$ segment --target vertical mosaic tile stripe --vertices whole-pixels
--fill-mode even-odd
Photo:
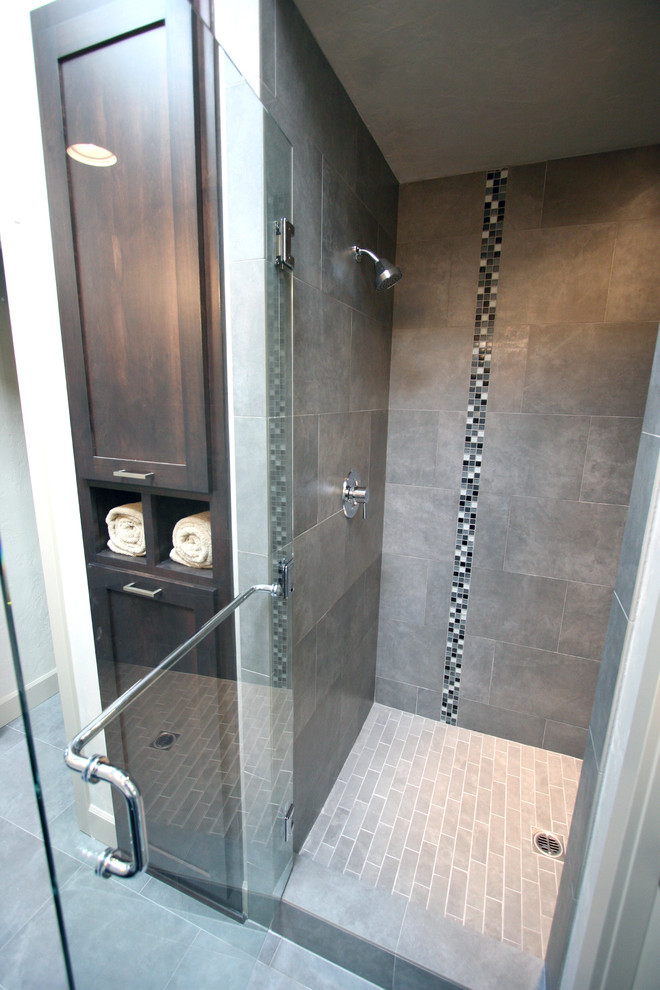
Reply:
[[[455,725],[457,720],[461,667],[462,663],[482,461],[484,434],[495,320],[500,258],[508,169],[490,171],[487,176],[480,262],[464,450],[449,620],[446,646],[441,713],[441,721]]]

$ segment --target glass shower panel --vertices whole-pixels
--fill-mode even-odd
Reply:
[[[232,461],[235,483],[233,542],[238,586],[242,588],[262,580],[277,581],[281,564],[292,559],[292,325],[290,272],[276,266],[278,223],[291,215],[292,151],[290,143],[228,59],[222,62],[223,128],[223,191],[227,338]],[[266,924],[271,921],[274,901],[283,888],[292,865],[292,768],[293,716],[291,683],[290,598],[256,601],[251,609],[242,609],[237,619],[237,660],[244,816],[243,844],[246,879],[246,914]]]
[[[56,882],[71,956],[71,979],[68,983],[50,898],[7,938],[0,954],[0,985],[9,990],[32,986],[141,990],[211,989],[220,983],[239,989],[247,985],[293,861],[292,777],[291,600],[255,594],[222,626],[214,630],[127,707],[85,750],[86,755],[101,754],[128,771],[140,788],[145,809],[149,870],[126,879],[98,877],[94,873],[107,845],[130,849],[130,836],[123,799],[109,800],[105,783],[85,783],[64,764],[65,734],[57,695],[34,709],[37,757],[54,856]],[[223,241],[234,553],[234,592],[281,580],[281,563],[292,558],[291,349],[291,275],[275,266],[275,221],[291,214],[291,146],[231,64],[220,51],[220,109],[223,168]],[[97,641],[99,683],[103,705],[125,692],[209,618],[214,608],[158,598],[144,601],[112,581],[99,578],[92,590],[94,627],[113,639],[113,652]],[[21,782],[12,770],[12,797],[5,786],[0,813],[43,846],[29,775]],[[0,761],[27,766],[25,729],[14,722],[8,729],[11,753],[0,747]],[[135,636],[140,608],[156,604],[159,614],[149,637]],[[78,813],[94,806],[94,826]],[[13,897],[24,897],[19,870]],[[74,683],[61,687],[75,695]]]

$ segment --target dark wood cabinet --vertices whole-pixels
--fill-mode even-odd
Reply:
[[[59,0],[32,13],[52,234],[80,506],[102,703],[106,706],[202,626],[232,595],[221,264],[222,259],[215,42],[187,0]],[[109,758],[135,775],[145,797],[151,869],[176,884],[240,911],[243,871],[240,802],[233,776],[229,785],[221,773],[205,782],[215,833],[200,839],[202,827],[159,799],[161,787],[173,787],[199,759],[200,739],[218,738],[216,766],[228,761],[233,775],[234,757],[227,740],[236,738],[236,655],[234,622],[231,618],[166,674],[106,729]],[[196,569],[170,560],[173,527],[180,519],[199,512],[209,512],[213,567]],[[138,557],[108,548],[107,512],[129,503],[141,511],[146,551]],[[156,737],[167,728],[178,739],[171,764]],[[117,162],[102,167],[77,159],[105,153],[110,152]],[[120,841],[126,840],[124,811],[119,801],[116,824]],[[220,829],[225,807],[232,813]]]
[[[77,468],[81,477],[98,480],[135,482],[193,492],[208,492],[213,440],[207,429],[210,382],[207,351],[208,318],[218,318],[207,295],[220,276],[207,270],[203,237],[218,238],[217,223],[209,225],[209,157],[208,115],[204,113],[206,91],[212,92],[212,65],[206,64],[202,28],[186,0],[119,0],[52,23],[54,14],[35,17],[37,62],[54,251]],[[116,164],[100,167],[73,159],[66,149],[93,144],[116,155]]]

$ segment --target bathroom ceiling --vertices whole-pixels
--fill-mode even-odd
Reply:
[[[392,168],[401,182],[660,142],[660,0],[295,0],[298,8]]]

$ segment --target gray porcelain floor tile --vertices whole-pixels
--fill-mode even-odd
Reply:
[[[317,990],[370,990],[376,985],[324,959],[285,939],[281,939],[280,943],[270,964],[273,969],[283,973],[307,987]]]
[[[41,840],[4,819],[0,818],[0,862],[2,866],[0,873],[0,947],[17,934],[44,905],[50,902],[52,893],[44,846]],[[59,882],[63,883],[70,879],[79,867],[76,861],[60,853],[56,859],[56,869]]]
[[[26,747],[25,736],[23,732],[9,725],[0,727],[0,757],[13,750],[18,746]]]
[[[15,748],[0,757],[0,778],[3,784],[0,794],[0,815],[31,832],[35,835],[41,835],[36,799],[32,787],[27,748]],[[39,740],[35,740],[35,747],[44,800],[48,817],[57,817],[73,800],[72,775],[64,764],[63,751]]]
[[[206,932],[199,932],[192,945],[188,949],[166,985],[166,990],[211,990],[246,990],[257,961],[252,957],[244,954]]]
[[[30,711],[29,716],[33,737],[63,750],[68,743],[65,734],[61,703],[59,694],[55,694]],[[23,732],[23,721],[21,716],[9,724],[13,728]]]
[[[44,905],[30,920],[0,951],[0,979],[2,987],[11,990],[68,990],[68,983],[62,955],[62,949],[53,906],[51,902]]]
[[[299,983],[261,963],[257,962],[253,970],[250,981],[247,985],[246,990],[309,990],[309,988],[305,987]]]

